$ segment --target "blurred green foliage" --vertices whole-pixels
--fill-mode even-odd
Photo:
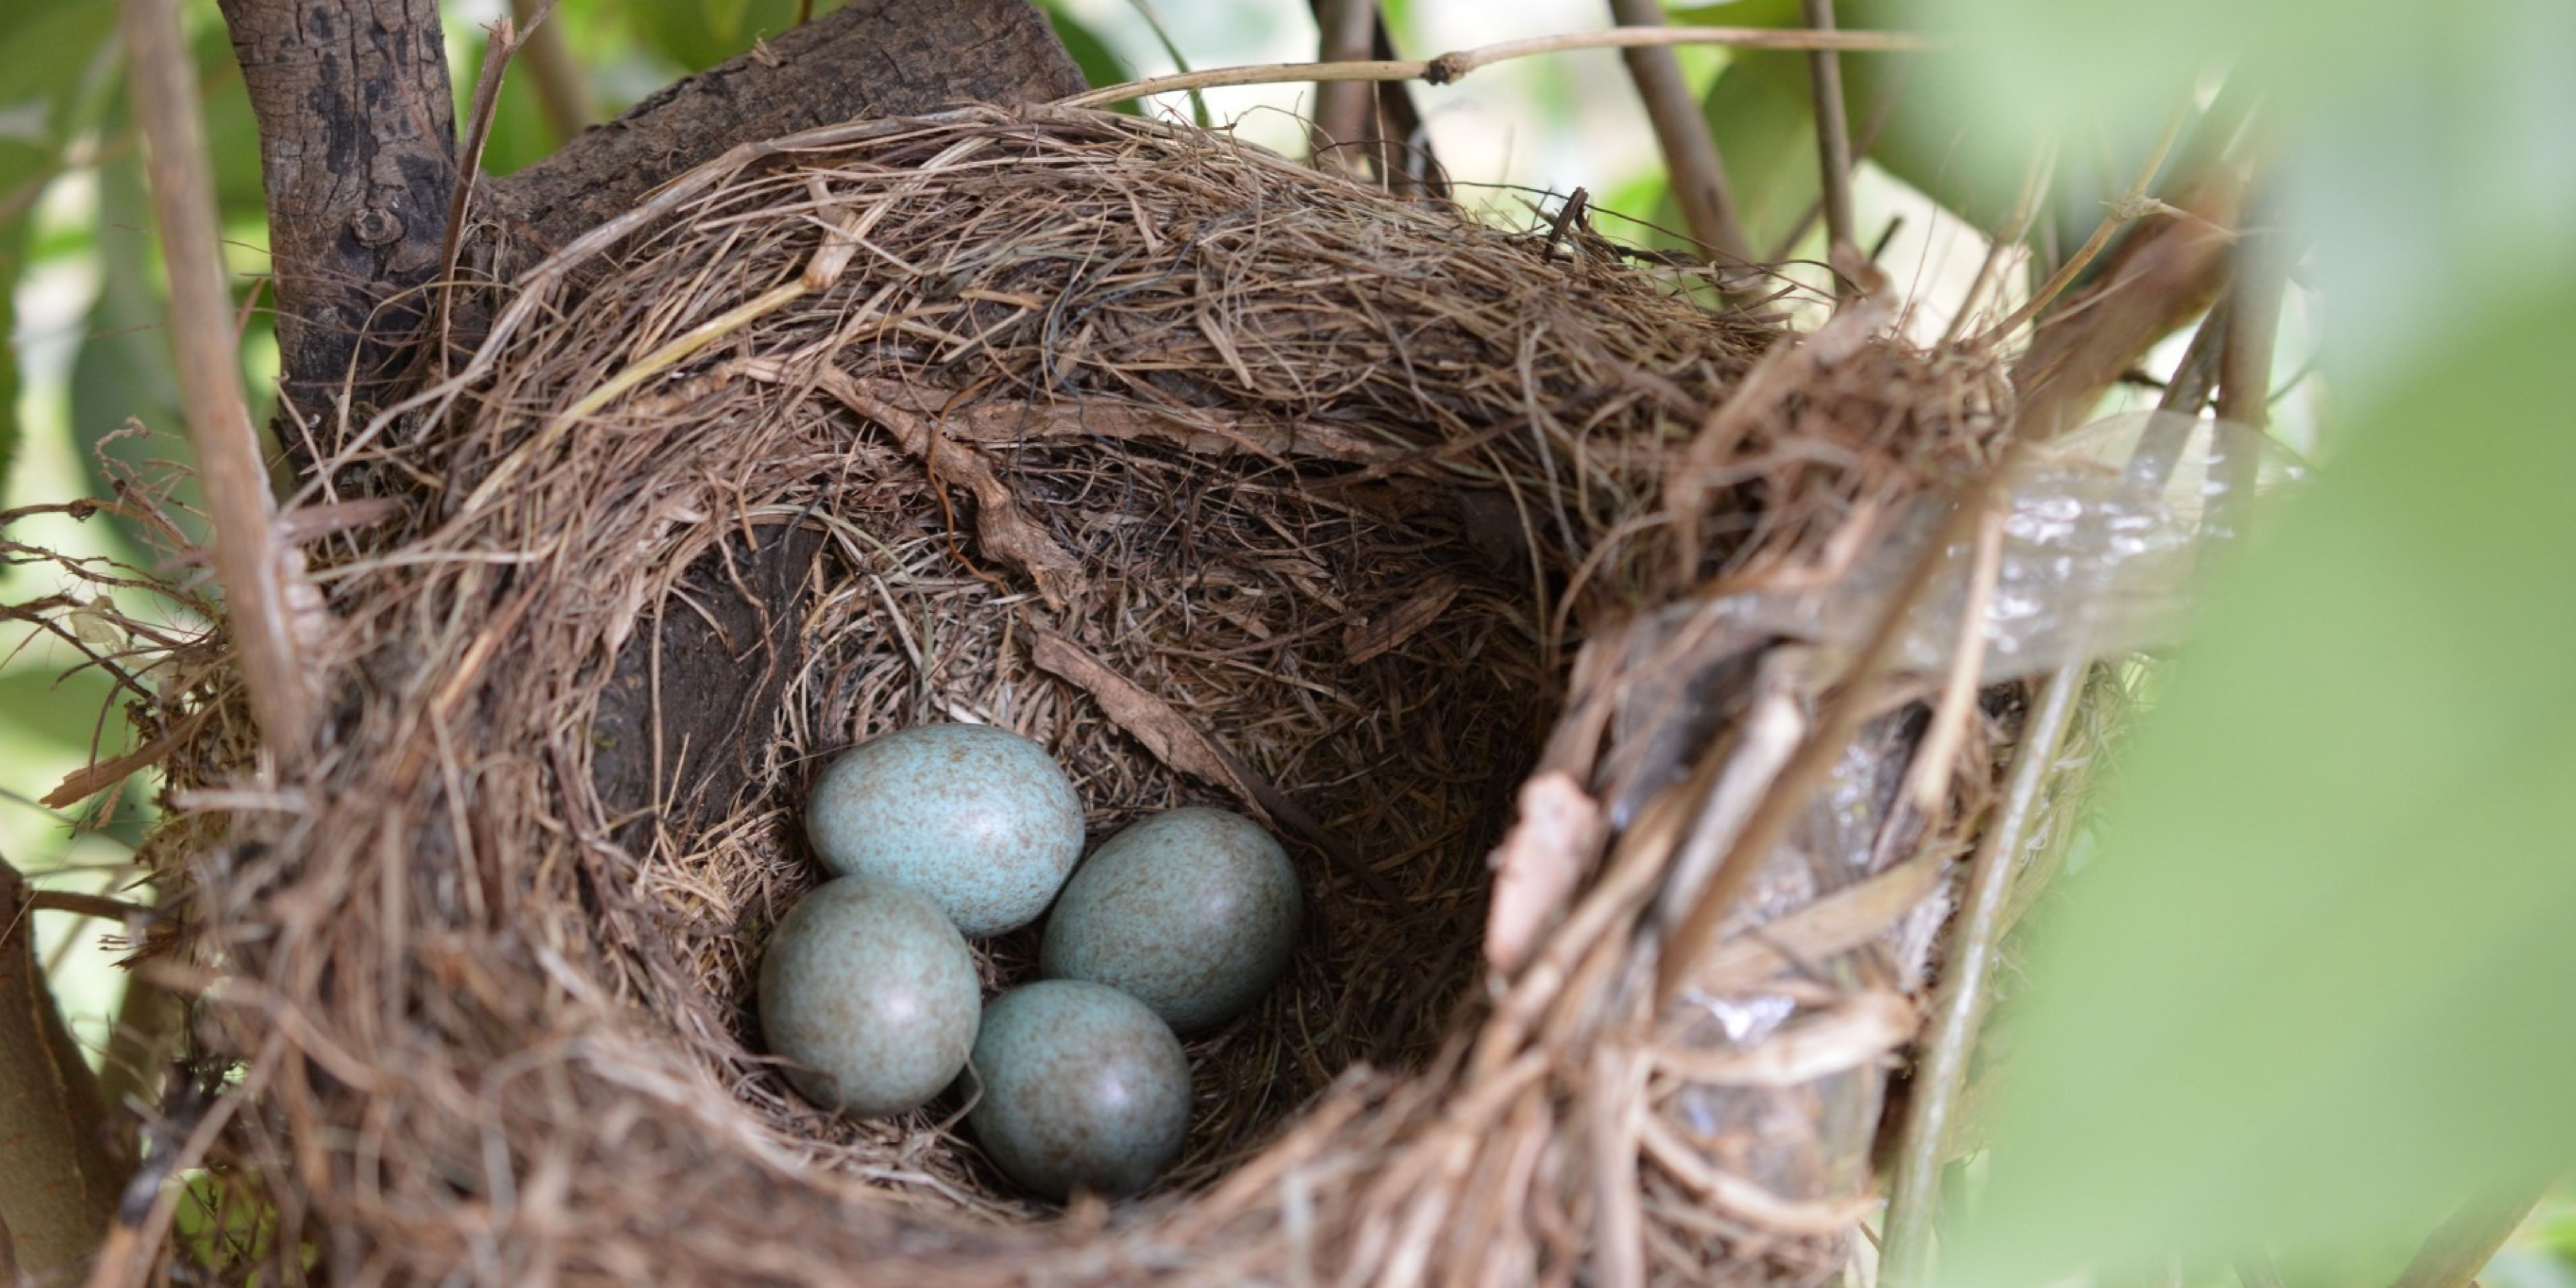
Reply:
[[[1958,0],[1947,20],[1975,35],[1932,88],[1982,146],[2030,120],[2150,124],[2227,72],[2261,86],[2272,201],[2333,317],[2325,359],[2343,414],[2321,484],[2230,576],[2131,750],[2093,862],[2071,881],[2031,960],[1991,1190],[1948,1258],[1951,1282],[2006,1285],[2269,1242],[2291,1267],[2347,1249],[2410,1245],[2481,1182],[2541,1182],[2576,1162],[2576,1025],[2576,668],[2576,508],[2567,498],[2576,470],[2576,136],[2576,9],[2554,0],[2485,0],[2457,5],[2202,0],[2120,9],[2029,0]]]

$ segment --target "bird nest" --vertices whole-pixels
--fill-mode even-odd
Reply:
[[[1776,643],[1699,612],[1726,588],[1834,574],[1873,515],[1966,467],[1996,430],[1996,373],[1870,337],[1768,363],[1796,346],[1773,322],[1710,308],[1704,279],[1624,260],[1578,228],[1510,233],[1326,176],[1217,135],[1111,115],[1045,107],[854,124],[735,151],[562,250],[452,321],[451,371],[410,404],[356,418],[315,475],[353,527],[308,547],[319,605],[302,637],[331,712],[313,753],[287,768],[257,759],[230,671],[203,657],[163,688],[174,815],[148,852],[190,891],[169,974],[201,998],[192,1035],[213,1107],[178,1137],[231,1237],[197,1249],[222,1275],[346,1280],[1473,1282],[1815,1281],[1848,1255],[1888,1055],[1910,1035],[1928,881],[1811,936],[1724,942],[1711,975],[1659,1004],[1656,961],[1721,798],[1711,779]],[[1289,979],[1250,1015],[1190,1045],[1197,1099],[1185,1159],[1135,1203],[1051,1209],[1019,1198],[979,1159],[953,1096],[899,1119],[848,1122],[801,1101],[766,1054],[747,998],[765,934],[818,875],[795,822],[802,791],[829,752],[886,731],[932,721],[986,721],[1032,736],[1068,766],[1097,837],[1150,810],[1209,803],[1258,815],[1290,843],[1311,909]],[[1822,811],[1756,876],[1730,926],[1792,912],[1910,856],[1956,852],[1949,831],[1887,840],[1888,789],[1921,716],[1901,708],[1871,726]],[[977,947],[990,987],[1033,975],[1027,932]],[[1991,778],[1989,746],[1972,730],[1953,791]]]

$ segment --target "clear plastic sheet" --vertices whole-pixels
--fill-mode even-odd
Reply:
[[[2251,477],[2258,492],[2303,477],[2300,462],[2259,433],[2234,423],[2158,411],[2105,418],[2032,453],[2005,483],[2006,513],[1998,571],[1985,609],[1982,684],[2036,675],[2078,659],[2170,645],[2187,625],[2192,586],[2210,551],[2234,536],[2241,478]],[[1849,572],[1816,589],[1765,589],[1731,597],[1719,606],[1730,622],[1745,628],[1847,648],[1862,645],[1955,504],[1952,498],[1929,495],[1900,511],[1862,547],[1866,552]],[[1959,641],[1977,551],[1964,542],[1943,553],[1943,566],[1906,625],[1897,662],[1922,674],[1946,671]]]
[[[2230,423],[2158,412],[2104,419],[2031,454],[2004,484],[2007,507],[1992,591],[1986,596],[1980,681],[1986,685],[2045,672],[2071,661],[2172,644],[2187,626],[2191,593],[2203,565],[2241,527],[2247,495],[2303,476],[2300,463],[2256,432]],[[1867,1191],[1869,1153],[1887,1086],[1885,1058],[1862,1060],[1791,1086],[1714,1085],[1690,1080],[1671,1088],[1660,1110],[1715,1165],[1790,1203],[1835,1201]],[[1746,934],[1865,878],[1898,856],[1882,852],[1900,783],[1921,734],[1920,713],[1895,712],[1871,722],[1837,760],[1813,804],[1759,868],[1729,917],[1730,934]],[[1718,993],[1689,988],[1678,999],[1681,1042],[1699,1052],[1740,1053],[1792,1040],[1832,1020],[1836,1001],[1864,991],[1919,996],[1947,899],[1937,894],[1867,943],[1807,961],[1763,987]],[[1731,644],[1765,636],[1815,644],[1827,652],[1861,646],[1956,502],[1935,496],[1896,514],[1868,541],[1856,566],[1819,589],[1746,592],[1714,606]],[[1972,543],[1951,547],[1900,640],[1899,664],[1920,674],[1946,673],[1957,651],[1978,554]],[[1835,666],[1805,676],[1803,704]],[[1738,755],[1758,741],[1739,728]],[[1668,906],[1697,893],[1666,890]]]

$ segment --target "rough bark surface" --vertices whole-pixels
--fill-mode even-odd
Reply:
[[[930,5],[899,0],[861,0],[764,42],[742,57],[668,87],[607,124],[587,131],[544,160],[491,185],[492,206],[541,254],[634,205],[655,186],[736,144],[853,119],[923,113],[967,102],[1033,103],[1082,91],[1086,83],[1041,13],[1024,0],[948,0]]]
[[[257,120],[270,225],[281,359],[288,395],[308,418],[328,407],[345,375],[356,372],[359,397],[377,399],[400,357],[399,341],[416,333],[424,314],[418,297],[401,298],[437,273],[456,176],[455,113],[435,0],[220,0]]]
[[[96,1246],[114,1214],[122,1180],[110,1151],[106,1107],[97,1084],[61,1018],[36,956],[27,887],[15,869],[0,861],[0,1225],[15,1246],[0,1249],[0,1261],[14,1260],[21,1270],[40,1279],[67,1269]]]

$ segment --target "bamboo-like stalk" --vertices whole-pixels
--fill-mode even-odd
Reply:
[[[275,508],[242,384],[234,339],[233,312],[217,242],[219,226],[200,119],[194,65],[184,40],[177,0],[125,0],[122,23],[138,120],[150,146],[149,181],[170,285],[170,326],[189,434],[213,524],[213,564],[227,600],[227,618],[265,744],[282,763],[299,761],[308,742],[315,703],[309,680],[295,657],[286,567],[271,534]]]

